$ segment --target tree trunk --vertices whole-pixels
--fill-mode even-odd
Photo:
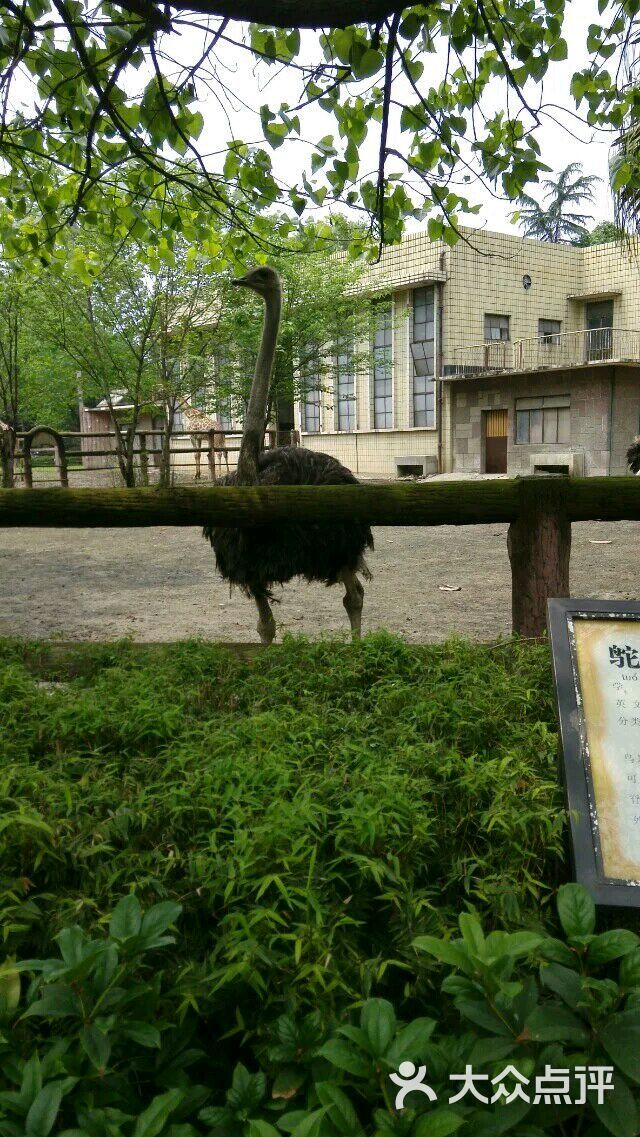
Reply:
[[[15,483],[14,476],[15,442],[15,434],[14,429],[10,428],[6,430],[0,428],[0,460],[2,471],[2,488],[7,489],[14,488]]]
[[[522,479],[519,485],[519,506],[517,518],[511,522],[508,533],[508,549],[512,573],[512,629],[514,633],[527,638],[538,638],[545,635],[547,600],[553,597],[566,597],[569,593],[569,570],[571,539],[571,524],[567,501],[568,479],[542,476]]]

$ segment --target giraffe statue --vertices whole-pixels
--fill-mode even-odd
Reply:
[[[195,452],[195,463],[196,469],[195,480],[199,480],[201,476],[201,461],[203,437],[201,433],[192,433],[202,431],[215,432],[213,436],[214,467],[212,472],[215,476],[215,456],[219,454],[220,462],[220,473],[222,473],[222,461],[224,456],[227,473],[229,469],[229,464],[225,436],[221,431],[220,420],[214,418],[201,409],[192,406],[188,399],[181,404],[180,409],[183,421],[188,432]]]

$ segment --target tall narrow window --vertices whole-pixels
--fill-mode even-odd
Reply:
[[[215,410],[221,430],[235,430],[238,425],[238,417],[235,412],[234,398],[228,392],[231,385],[233,368],[233,359],[227,351],[222,350],[216,353],[215,360]]]
[[[506,342],[510,340],[510,324],[508,315],[485,314],[484,321],[484,338],[485,342],[490,342],[497,341]]]
[[[413,359],[413,426],[435,427],[435,289],[432,285],[413,290],[413,319],[411,348]]]
[[[336,371],[335,394],[337,410],[336,417],[338,431],[354,431],[356,426],[355,378],[354,373],[352,344],[347,336],[338,338],[336,345]]]
[[[318,360],[314,358],[312,349],[309,349],[309,357],[303,366],[301,374],[302,397],[301,402],[301,420],[302,430],[307,433],[320,433],[320,419],[321,387]]]
[[[391,428],[393,424],[392,367],[392,304],[390,300],[376,305],[372,348],[373,360],[373,428]]]

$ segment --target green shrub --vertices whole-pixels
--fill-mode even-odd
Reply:
[[[7,951],[35,957],[64,923],[102,920],[133,883],[144,905],[168,899],[183,905],[183,939],[170,958],[186,1008],[195,1005],[243,1035],[279,1013],[332,1007],[377,994],[392,998],[408,1012],[429,986],[434,966],[425,956],[417,966],[411,944],[417,932],[439,934],[451,926],[465,901],[471,900],[490,922],[536,920],[561,870],[563,812],[555,765],[556,736],[547,649],[515,642],[486,648],[460,643],[416,649],[386,635],[375,635],[358,646],[295,640],[249,661],[205,643],[174,645],[150,658],[125,645],[87,650],[84,671],[61,688],[39,687],[24,663],[22,646],[5,644],[0,672],[0,699],[4,729],[0,741],[0,884]]]
[[[207,1023],[192,1012],[180,1019],[178,994],[161,963],[173,943],[170,927],[180,914],[180,906],[165,901],[144,912],[133,894],[118,903],[106,930],[90,936],[76,924],[58,933],[56,957],[6,962],[0,973],[0,1137],[294,1137],[445,1137],[454,1132],[475,1137],[507,1133],[517,1137],[603,1137],[635,1137],[639,1130],[640,1068],[640,940],[623,928],[595,934],[595,905],[581,886],[565,885],[557,897],[562,939],[543,931],[485,932],[474,912],[460,915],[460,938],[417,937],[413,949],[443,962],[449,971],[430,1013],[401,1022],[389,1000],[365,999],[357,1014],[278,1016],[263,1042],[248,1048],[225,1085],[221,1048],[208,1046]],[[401,1109],[395,1109],[396,1086],[391,1079],[403,1062],[426,1066],[425,1078],[438,1100],[412,1092]],[[536,1076],[566,1070],[572,1098],[570,1103],[532,1104]],[[481,1104],[469,1094],[452,1103],[466,1065],[483,1078],[479,1092],[490,1099],[501,1084],[509,1096],[519,1083],[524,1097]],[[580,1067],[610,1066],[614,1084],[599,1097],[587,1088],[584,1104],[577,1104]]]

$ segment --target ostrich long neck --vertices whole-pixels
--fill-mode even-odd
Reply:
[[[265,307],[263,332],[247,409],[239,455],[236,479],[239,485],[252,485],[258,483],[258,457],[262,447],[271,376],[274,361],[281,311],[281,294],[279,288],[265,294]]]

